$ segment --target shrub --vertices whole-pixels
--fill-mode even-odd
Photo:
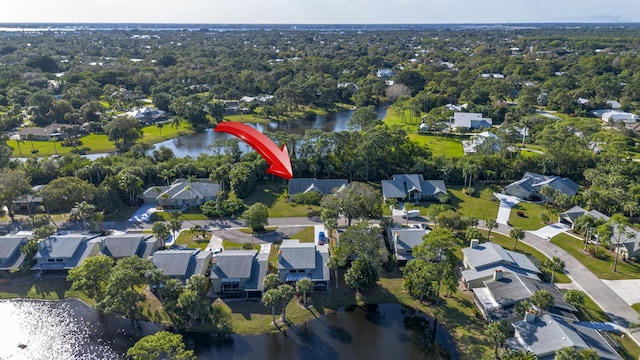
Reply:
[[[320,205],[321,200],[322,196],[321,194],[314,191],[310,191],[312,192],[303,193],[299,193],[294,195],[293,198],[294,201],[299,204],[312,205]]]
[[[250,243],[243,243],[242,248],[244,250],[251,250],[253,249],[253,245]]]
[[[244,204],[241,200],[237,199],[227,199],[225,200],[207,201],[200,207],[204,215],[209,218],[218,217],[223,217],[238,214],[244,209]]]

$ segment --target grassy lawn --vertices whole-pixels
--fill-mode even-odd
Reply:
[[[246,205],[250,206],[258,202],[263,203],[269,207],[269,217],[303,217],[319,215],[322,209],[321,207],[317,206],[300,205],[289,201],[285,194],[286,183],[278,181],[271,182],[259,182],[244,200]]]
[[[81,291],[71,290],[71,283],[66,281],[66,277],[62,275],[44,275],[40,278],[36,278],[36,273],[24,267],[20,271],[11,273],[7,272],[0,273],[0,298],[6,299],[11,298],[25,298],[47,300],[54,300],[68,298],[78,298],[91,305],[96,305],[95,301],[87,297],[85,293]]]
[[[106,215],[104,221],[125,221],[131,218],[135,213],[138,209],[137,207],[124,207],[119,209],[116,213],[108,215]]]
[[[415,133],[409,133],[408,135],[409,139],[418,144],[427,147],[432,153],[433,157],[441,156],[449,158],[464,156],[463,146],[461,141],[468,138],[466,137],[447,137],[430,135]]]
[[[447,189],[451,197],[449,204],[456,208],[459,213],[465,216],[472,217],[479,219],[495,219],[497,216],[499,205],[499,201],[494,197],[492,192],[488,187],[482,186],[474,186],[475,193],[471,196],[462,193],[462,186],[457,185],[455,186],[448,186]]]
[[[640,314],[640,303],[635,303],[637,304],[633,304],[632,307],[634,310]]]
[[[190,248],[196,248],[204,250],[207,246],[211,237],[211,232],[205,232],[204,238],[202,235],[202,231],[183,230],[178,236],[176,240],[175,244],[187,246],[185,247]]]
[[[552,243],[562,248],[573,256],[598,277],[602,279],[613,280],[636,279],[640,279],[640,265],[636,263],[631,263],[619,261],[617,267],[617,272],[613,272],[612,268],[614,260],[614,254],[607,251],[607,258],[603,260],[595,258],[583,253],[584,245],[582,241],[567,234],[559,234],[551,239]],[[605,249],[601,245],[600,249]]]
[[[260,233],[262,234],[272,232],[276,230],[277,230],[277,226],[266,226],[262,232],[257,232],[255,233]],[[239,231],[245,234],[252,234],[255,232],[249,228],[240,228]]]
[[[312,226],[308,226],[310,227],[307,227],[303,230],[297,233],[290,236],[291,239],[299,239],[301,243],[306,243],[304,242],[313,243],[315,238],[314,235],[314,227]]]
[[[183,221],[196,220],[209,220],[209,218],[202,214],[201,210],[197,209],[189,209],[185,211],[180,211],[180,215],[178,219]],[[175,211],[160,211],[152,213],[151,217],[151,221],[168,221],[173,218],[172,214]]]
[[[512,208],[509,221],[514,227],[518,227],[524,230],[536,230],[546,225],[540,220],[540,214],[546,210],[545,206],[541,204],[536,204],[524,202],[520,202]],[[523,212],[525,217],[518,216],[518,211]]]
[[[518,252],[534,258],[534,263],[542,270],[550,276],[551,272],[548,268],[543,265],[548,258],[543,254],[534,248],[526,244],[519,242],[516,250],[513,250],[513,240],[507,236],[493,232],[491,233],[491,241],[500,245],[506,249]],[[563,273],[556,273],[554,276],[554,282],[559,283],[569,283],[571,281],[567,275]],[[485,238],[488,232],[484,230],[481,231]]]

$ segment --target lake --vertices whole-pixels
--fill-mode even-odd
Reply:
[[[282,332],[258,335],[232,335],[221,341],[208,335],[187,333],[183,334],[188,348],[195,349],[199,359],[385,359],[456,359],[455,344],[452,337],[441,327],[422,314],[398,304],[382,304],[363,307],[344,308]],[[101,316],[91,307],[76,299],[68,299],[57,301],[17,300],[0,300],[0,317],[4,323],[0,330],[0,359],[124,359],[126,350],[142,337],[165,328],[157,324],[141,322],[134,324],[129,320],[108,316]]]

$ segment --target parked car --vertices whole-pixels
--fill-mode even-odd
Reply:
[[[404,219],[420,218],[420,210],[410,210],[406,212],[402,215],[403,220]]]

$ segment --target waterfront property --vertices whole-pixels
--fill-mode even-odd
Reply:
[[[217,296],[225,298],[234,297],[261,298],[264,289],[263,281],[268,269],[268,252],[262,253],[255,250],[227,250],[218,254],[213,258],[210,279],[211,277],[212,292]]]
[[[133,256],[137,256],[141,258],[146,259],[162,246],[161,242],[150,234],[123,234],[119,235],[111,235],[101,238],[100,239],[100,252],[105,255],[113,258],[116,260],[127,257]]]
[[[209,251],[202,251],[198,249],[172,249],[170,250],[162,250],[155,252],[152,256],[152,261],[158,269],[162,270],[164,274],[171,278],[180,280],[185,284],[188,279],[197,274],[205,276],[209,276],[209,272],[211,268],[211,261],[213,257],[213,253]]]
[[[401,201],[413,201],[417,202],[424,199],[437,199],[439,195],[448,193],[443,180],[425,180],[422,174],[398,174],[392,176],[392,180],[382,180],[382,189],[384,200],[392,198]]]
[[[147,106],[143,108],[130,111],[125,114],[137,119],[141,123],[145,125],[152,124],[169,120],[170,113],[162,110],[157,109],[153,109]]]
[[[38,244],[39,248],[35,256],[36,264],[31,270],[53,271],[68,270],[79,266],[86,257],[97,255],[100,251],[100,239],[96,239],[97,234],[89,234],[85,235],[77,234],[57,235],[51,236],[42,241]]]
[[[0,237],[0,270],[15,270],[19,268],[25,259],[25,255],[20,252],[20,247],[28,241],[30,234],[18,233]]]
[[[28,212],[38,206],[42,205],[43,198],[38,194],[43,185],[35,185],[32,189],[30,194],[26,194],[19,197],[12,201],[10,208],[11,210]]]
[[[399,264],[401,265],[414,258],[412,252],[414,247],[423,243],[423,237],[431,231],[419,228],[389,228],[387,231],[388,237],[391,241],[390,246]]]
[[[303,278],[308,278],[313,281],[316,289],[328,290],[330,278],[329,268],[326,266],[329,259],[329,254],[328,247],[324,245],[317,245],[313,243],[302,243],[298,240],[283,240],[278,252],[278,273],[281,281],[289,283],[294,283]]]
[[[548,186],[569,197],[575,196],[580,186],[570,179],[557,176],[552,176],[544,175],[528,172],[526,172],[521,179],[506,186],[505,189],[506,194],[527,200],[542,196],[540,191],[543,187]],[[545,200],[548,202],[553,202],[553,198],[551,196]]]
[[[44,127],[25,127],[17,131],[21,141],[22,140],[45,141],[57,140],[63,136],[62,128],[69,125],[62,124],[58,123],[54,123]]]
[[[193,181],[182,179],[177,179],[169,186],[156,186],[148,188],[143,194],[143,198],[146,203],[157,204],[164,206],[180,208],[185,208],[196,207],[201,205],[208,201],[216,199],[220,189],[220,185],[212,182],[208,179],[197,179]]]
[[[293,178],[289,180],[288,191],[289,199],[292,200],[295,195],[301,193],[316,192],[322,195],[328,195],[335,191],[340,191],[348,185],[348,179],[326,179],[304,178]]]
[[[573,314],[577,309],[564,301],[561,293],[553,284],[540,281],[516,274],[508,273],[495,269],[493,278],[488,280],[483,281],[484,287],[479,287],[473,288],[475,304],[488,322],[503,321],[510,323],[521,319],[522,314],[516,311],[516,304],[531,297],[533,293],[539,290],[547,290],[553,297],[553,306],[546,311],[576,320],[577,320]]]
[[[512,273],[522,275],[536,280],[540,280],[538,276],[541,272],[535,265],[526,255],[512,251],[506,250],[499,245],[491,242],[479,243],[478,239],[472,239],[470,247],[462,249],[464,270],[462,272],[462,278],[467,289],[471,289],[482,286],[484,281],[493,278],[496,269],[506,273]]]
[[[537,317],[535,311],[525,313],[524,319],[513,323],[512,325],[515,331],[514,337],[507,340],[508,347],[516,349],[529,351],[536,355],[537,359],[554,359],[556,351],[570,346],[578,350],[591,348],[597,352],[600,359],[618,360],[622,359],[618,354],[597,330],[582,325],[578,322],[574,322],[560,316],[547,314]]]

